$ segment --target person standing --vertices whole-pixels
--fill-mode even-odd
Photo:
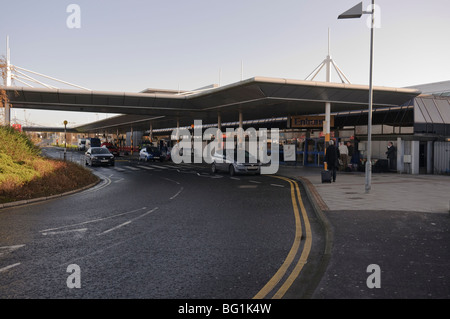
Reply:
[[[336,171],[339,165],[338,158],[339,160],[338,151],[339,153],[338,148],[334,145],[334,141],[330,139],[329,144],[329,145],[326,149],[326,153],[324,158],[324,162],[327,163],[327,168],[332,171],[332,177],[334,183],[336,180]]]
[[[396,168],[396,160],[397,158],[396,153],[396,149],[392,142],[389,142],[387,147],[387,151],[386,153],[388,160],[389,170],[395,170]]]
[[[354,152],[354,148],[350,141],[347,141],[348,155],[348,161],[351,165],[352,161],[353,160],[351,160],[353,156]]]
[[[346,145],[342,142],[340,142],[339,145],[339,149],[340,159],[342,163],[342,170],[345,171],[345,170],[348,166],[348,149]]]

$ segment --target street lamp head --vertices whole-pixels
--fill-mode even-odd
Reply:
[[[338,19],[348,19],[359,18],[362,16],[363,12],[363,6],[362,2],[355,6],[338,16]]]

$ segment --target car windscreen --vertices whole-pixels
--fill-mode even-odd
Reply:
[[[146,151],[153,153],[159,152],[157,151],[159,150],[155,147],[151,147],[146,149],[148,150]]]
[[[93,148],[91,151],[92,154],[110,154],[109,150],[105,148]]]

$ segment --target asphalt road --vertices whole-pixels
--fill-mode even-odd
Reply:
[[[211,174],[206,167],[191,164],[155,163],[141,163],[119,158],[115,167],[93,167],[93,172],[102,178],[102,182],[92,188],[76,194],[48,201],[0,210],[0,298],[161,298],[250,299],[260,292],[283,266],[289,267],[271,292],[261,297],[270,298],[291,273],[305,248],[304,244],[307,233],[303,232],[300,239],[293,206],[294,184],[289,181],[269,176],[242,176],[230,177],[226,174]],[[313,260],[323,244],[315,218],[302,216],[300,225],[305,231],[307,220],[312,229],[313,239],[307,266],[301,271],[313,279],[315,266]],[[304,292],[293,283],[284,296],[297,297]],[[61,153],[53,149],[45,149],[48,156],[59,157]],[[68,153],[68,158],[77,162],[80,153]],[[288,255],[294,258],[289,266],[285,264]],[[299,245],[292,256],[296,238]],[[310,204],[305,200],[306,211]]]

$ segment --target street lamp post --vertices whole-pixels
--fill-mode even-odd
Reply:
[[[64,123],[64,127],[65,141],[64,156],[64,162],[66,159],[67,143],[67,140],[66,127],[68,123],[68,121],[66,120],[62,123]]]
[[[362,2],[343,13],[344,14],[339,15],[338,19],[345,19],[360,18],[364,14],[371,14],[371,26],[370,49],[370,61],[369,84],[369,98],[368,121],[368,127],[367,131],[368,135],[367,150],[367,159],[365,169],[365,192],[369,193],[371,189],[372,169],[371,161],[372,151],[372,119],[373,97],[373,48],[374,26],[374,15],[375,5],[374,0],[372,0],[372,6],[371,11],[362,11]]]

